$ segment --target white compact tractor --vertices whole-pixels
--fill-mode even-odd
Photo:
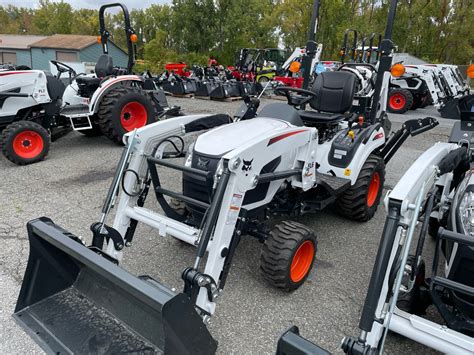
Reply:
[[[441,89],[437,87],[429,70],[416,70],[416,68],[411,66],[405,66],[405,72],[403,75],[396,77],[392,77],[390,81],[390,87],[387,106],[389,112],[402,114],[410,110],[414,110],[418,108],[423,108],[432,103],[432,96],[429,87],[434,88],[437,96]]]
[[[468,86],[461,76],[457,67],[452,65],[430,65],[405,65],[405,72],[402,76],[391,78],[391,88],[389,96],[389,111],[396,113],[403,113],[410,109],[424,107],[431,102],[443,118],[460,119],[460,111],[467,110],[474,106],[474,95],[470,95],[470,90]]]
[[[115,142],[121,143],[124,134],[147,124],[154,122],[161,116],[175,114],[180,111],[178,107],[169,108],[163,91],[155,90],[152,82],[140,76],[131,74],[134,63],[134,43],[136,36],[131,25],[127,8],[122,4],[103,5],[99,11],[101,41],[104,53],[99,59],[95,67],[95,74],[78,74],[69,65],[56,61],[50,61],[58,70],[57,77],[39,70],[12,70],[0,72],[0,129],[3,129],[1,141],[4,154],[11,162],[21,165],[37,162],[47,155],[51,140],[72,129],[87,135],[103,134]],[[127,68],[114,67],[112,58],[108,53],[107,42],[110,34],[105,25],[104,13],[107,8],[119,6],[123,10],[129,58]],[[66,88],[60,77],[66,72],[69,76],[69,84]]]
[[[437,122],[431,118],[407,121],[400,130],[391,136],[384,105],[390,72],[393,47],[391,40],[392,15],[386,37],[382,42],[374,94],[365,109],[367,117],[351,111],[358,78],[348,71],[325,72],[317,77],[311,90],[285,87],[278,89],[288,97],[288,103],[268,104],[253,118],[234,121],[227,115],[201,115],[176,117],[140,128],[124,136],[125,148],[103,207],[100,221],[92,225],[92,244],[88,246],[79,238],[44,217],[28,222],[30,256],[14,317],[50,353],[92,353],[99,343],[104,353],[137,352],[175,354],[210,354],[216,351],[217,345],[205,325],[215,311],[217,301],[222,294],[238,243],[244,235],[254,236],[262,242],[261,269],[269,283],[279,288],[291,291],[302,285],[311,270],[317,250],[316,236],[311,229],[293,220],[294,216],[319,211],[335,203],[342,214],[353,220],[366,221],[374,215],[382,193],[386,164],[406,138],[431,129]],[[195,261],[182,272],[183,290],[177,293],[149,276],[135,277],[118,266],[127,247],[132,246],[138,222],[155,228],[159,236],[176,238],[197,248]],[[182,191],[171,191],[162,177],[162,169],[172,169],[182,172]],[[307,45],[309,56],[302,61],[309,69],[317,47],[314,36],[319,3],[315,1],[310,39]],[[150,193],[157,199],[160,210],[145,203]],[[267,222],[272,216],[287,216],[272,228]],[[106,224],[109,213],[117,201],[113,225]],[[184,148],[190,137],[204,130],[194,142]],[[185,157],[184,165],[168,158]],[[309,83],[310,71],[305,69],[305,81]]]

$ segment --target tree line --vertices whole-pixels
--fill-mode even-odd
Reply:
[[[132,24],[138,36],[138,56],[156,70],[169,61],[185,61],[191,63],[205,64],[209,55],[216,57],[221,64],[233,64],[236,51],[241,48],[271,48],[279,45],[288,48],[305,45],[313,0],[173,0],[171,4],[155,4],[145,9],[135,10],[130,13]],[[474,55],[474,0],[399,0],[393,35],[393,39],[400,52],[408,52],[429,62],[463,64],[468,64]],[[0,7],[0,21],[3,33],[40,35],[63,34],[74,34],[97,35],[99,27],[98,20],[98,10],[72,8],[70,4],[63,1],[40,0],[38,8],[32,9],[12,5]],[[337,59],[344,32],[348,28],[356,28],[366,35],[375,32],[383,33],[389,6],[389,0],[322,0],[317,39],[323,46],[323,60]],[[118,13],[107,13],[106,22],[113,35],[113,41],[122,47],[125,43],[124,34],[120,30],[124,17]]]

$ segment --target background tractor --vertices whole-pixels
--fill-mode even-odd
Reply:
[[[128,9],[122,4],[103,5],[99,10],[100,38],[104,54],[97,61],[94,74],[77,73],[68,65],[54,60],[50,62],[57,68],[57,75],[53,77],[50,73],[36,70],[5,70],[0,72],[0,122],[2,150],[6,158],[18,165],[30,164],[44,159],[49,150],[50,142],[73,129],[83,134],[90,136],[102,134],[117,143],[122,143],[122,138],[125,133],[150,123],[167,114],[176,114],[180,111],[178,107],[169,108],[164,93],[156,89],[152,81],[132,74],[134,62],[134,43],[136,35],[130,25]],[[124,14],[128,53],[128,63],[126,68],[114,67],[112,57],[108,55],[107,41],[111,34],[106,28],[104,16],[105,10],[112,7],[120,7]],[[66,88],[62,79],[66,74],[69,84]]]

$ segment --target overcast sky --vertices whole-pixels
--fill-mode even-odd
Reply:
[[[98,9],[100,5],[111,3],[117,1],[107,0],[71,0],[67,1],[63,1],[71,4],[75,8],[87,8]],[[129,9],[138,8],[144,8],[148,7],[152,4],[156,4],[171,3],[171,0],[121,0],[116,2],[121,2],[125,4]],[[37,7],[39,0],[0,0],[0,5],[13,5],[33,8]]]

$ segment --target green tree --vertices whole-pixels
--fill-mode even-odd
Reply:
[[[56,34],[68,34],[72,33],[72,19],[75,17],[71,5],[61,0],[60,2],[53,2],[49,0],[39,0],[39,7],[35,12],[33,22],[37,29],[41,31],[41,34],[49,35]]]

